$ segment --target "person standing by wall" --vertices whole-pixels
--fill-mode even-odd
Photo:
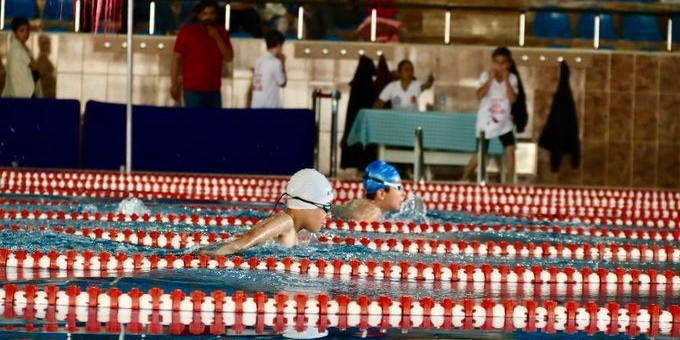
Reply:
[[[477,148],[482,147],[480,139],[482,130],[487,140],[495,138],[499,138],[504,148],[507,164],[506,183],[513,183],[515,168],[515,148],[516,142],[513,127],[513,120],[511,114],[511,106],[517,99],[519,90],[518,85],[518,77],[509,70],[514,62],[510,50],[505,47],[499,47],[493,51],[491,67],[480,75],[477,97],[480,101],[476,125],[477,133]],[[462,180],[466,180],[472,173],[477,166],[478,161],[476,152],[470,160],[463,173]]]
[[[220,90],[223,61],[233,61],[233,51],[228,32],[216,22],[218,6],[214,1],[204,0],[196,5],[196,22],[182,26],[177,35],[171,69],[171,79],[172,83],[170,92],[173,99],[179,102],[183,88],[184,107],[204,107],[221,108],[222,104]],[[180,89],[180,80],[182,85]]]
[[[252,99],[251,108],[281,108],[281,101],[280,88],[285,87],[287,81],[286,77],[285,60],[285,56],[282,52],[283,44],[285,39],[282,33],[276,30],[270,30],[265,36],[265,40],[267,51],[264,55],[259,58],[256,64],[253,76]]]
[[[38,65],[33,59],[29,50],[26,44],[30,35],[30,25],[28,19],[21,17],[17,17],[12,20],[11,26],[13,33],[7,55],[6,78],[4,88],[1,97],[34,98],[39,96],[39,86],[36,86]]]

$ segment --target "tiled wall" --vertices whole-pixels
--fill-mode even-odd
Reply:
[[[538,170],[534,180],[539,183],[560,184],[680,188],[680,55],[668,53],[633,53],[613,51],[514,49],[527,91],[528,105],[532,119],[523,138],[537,141],[548,114],[559,76],[558,62],[549,60],[545,62],[521,61],[521,56],[527,52],[534,58],[540,54],[560,53],[585,59],[583,64],[572,64],[571,84],[577,106],[581,129],[583,157],[580,169],[571,169],[566,159],[558,173],[550,173],[548,154],[542,150],[538,154]],[[124,37],[63,34],[49,34],[51,49],[48,59],[56,70],[56,97],[80,99],[84,103],[90,99],[115,102],[125,102],[125,55],[119,47],[117,52],[101,52],[94,47],[105,39],[118,47]],[[488,67],[492,48],[433,45],[389,45],[390,50],[388,64],[393,68],[400,59],[409,58],[414,62],[417,77],[424,78],[432,71],[436,78],[434,89],[423,94],[421,101],[432,103],[435,94],[446,94],[448,110],[475,112],[478,104],[474,94],[480,72]],[[315,88],[341,90],[339,126],[342,131],[349,90],[349,84],[356,66],[356,59],[330,55],[323,58],[302,58],[295,56],[294,41],[285,43],[289,82],[283,93],[283,105],[290,108],[311,107],[311,93]],[[134,53],[134,103],[153,105],[175,105],[169,95],[170,49],[173,37],[161,38],[166,49]],[[223,81],[223,99],[225,107],[245,107],[254,61],[264,50],[264,45],[260,40],[234,39],[235,60],[228,68]],[[329,103],[323,103],[321,122],[321,171],[328,170],[330,126]],[[7,33],[0,33],[0,55],[4,56],[7,45]],[[38,34],[33,34],[30,45],[38,47]],[[338,43],[348,47],[358,43]],[[144,41],[143,37],[137,37],[136,44]]]

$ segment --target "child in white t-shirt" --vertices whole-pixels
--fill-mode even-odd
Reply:
[[[285,56],[282,52],[282,47],[285,40],[283,34],[276,30],[270,30],[265,36],[265,40],[268,51],[257,60],[253,76],[251,108],[281,108],[280,88],[285,87],[286,83]]]
[[[398,110],[419,111],[419,106],[418,99],[422,91],[429,89],[433,84],[434,78],[431,74],[426,83],[422,83],[414,78],[414,68],[412,63],[408,60],[402,60],[398,65],[398,70],[400,79],[390,83],[383,89],[375,103],[374,108],[382,109],[388,101],[392,104],[392,109]]]
[[[511,106],[517,100],[518,90],[518,77],[509,71],[510,67],[514,62],[510,51],[505,47],[498,47],[492,54],[492,63],[489,70],[483,72],[480,76],[477,96],[480,101],[476,126],[478,142],[478,148],[480,134],[483,130],[487,140],[498,137],[503,145],[507,162],[506,183],[513,183],[515,167],[515,138],[513,130],[513,123],[511,113]],[[465,169],[462,180],[466,180],[477,166],[477,153],[471,159]]]

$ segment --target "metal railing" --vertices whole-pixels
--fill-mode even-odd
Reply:
[[[411,9],[426,10],[439,10],[444,11],[442,16],[443,24],[443,44],[451,44],[452,37],[453,14],[457,12],[476,11],[487,11],[516,13],[518,29],[517,46],[524,46],[526,42],[526,35],[527,13],[548,10],[569,13],[584,13],[595,14],[593,41],[592,46],[597,50],[600,46],[600,37],[601,19],[600,14],[641,14],[654,15],[662,19],[666,19],[667,26],[666,33],[666,50],[671,51],[673,47],[673,16],[680,16],[680,5],[667,3],[650,3],[610,2],[588,1],[526,0],[509,4],[500,4],[490,1],[481,1],[474,3],[460,3],[448,1],[421,3],[414,1],[408,2],[388,3],[368,1],[358,1],[353,4],[370,16],[370,41],[375,43],[378,20],[376,12],[377,8]],[[304,39],[304,5],[313,5],[331,7],[343,6],[341,2],[330,2],[323,0],[304,0],[292,1],[282,0],[276,1],[252,0],[243,2],[255,4],[276,3],[287,5],[301,5],[296,13],[289,13],[296,16],[297,28],[296,36],[299,40]],[[149,34],[154,34],[157,26],[155,21],[157,2],[170,0],[154,0],[149,3]],[[81,32],[81,21],[82,1],[76,0],[74,4],[74,32]],[[224,14],[225,28],[229,30],[232,13],[231,3],[227,3],[224,7]],[[4,29],[6,24],[4,16],[7,0],[0,0],[0,29]]]

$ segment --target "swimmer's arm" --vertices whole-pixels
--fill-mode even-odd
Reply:
[[[218,248],[214,250],[200,250],[198,254],[213,255],[228,255],[236,253],[242,250],[248,249],[270,239],[278,237],[291,227],[284,221],[277,221],[278,217],[274,217],[273,219],[261,224],[257,225],[244,234],[234,240],[226,242]]]

